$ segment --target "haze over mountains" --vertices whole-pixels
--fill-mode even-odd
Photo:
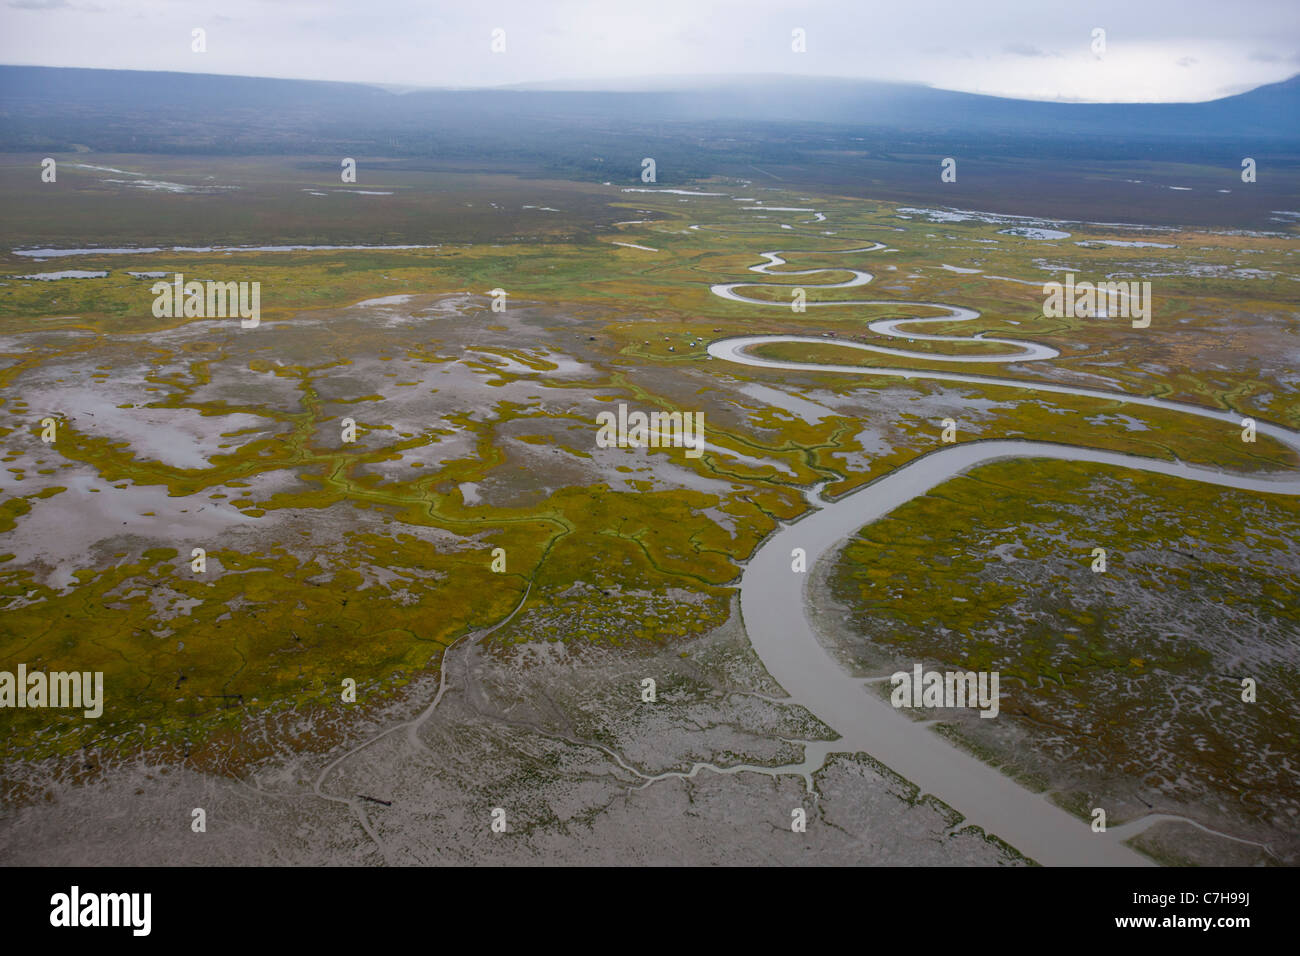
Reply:
[[[493,127],[526,118],[559,127],[596,121],[626,127],[647,123],[747,122],[810,123],[920,133],[1033,136],[1047,140],[1104,137],[1112,145],[1169,138],[1194,144],[1300,143],[1300,76],[1239,95],[1202,103],[1156,104],[1081,104],[1019,100],[938,90],[918,85],[774,75],[685,78],[646,81],[659,89],[614,91],[548,89],[533,85],[501,89],[396,91],[373,85],[201,74],[0,66],[0,149],[55,149],[76,142],[98,149],[189,152],[182,131],[191,130],[198,139],[188,147],[254,152],[277,151],[276,140],[285,148],[300,149],[311,139],[385,138],[398,155],[417,148],[421,132],[450,127],[462,135],[477,128],[485,139],[495,139]],[[259,144],[246,134],[259,128],[276,133]],[[225,143],[209,141],[218,129]]]
[[[657,158],[657,185],[678,187],[717,176],[833,190],[839,194],[1034,216],[1046,208],[1087,220],[1214,224],[1269,229],[1276,211],[1300,209],[1300,77],[1213,102],[1170,104],[1082,104],[1014,100],[903,84],[790,76],[682,77],[621,81],[648,89],[589,90],[524,88],[403,90],[376,85],[202,74],[0,66],[0,152],[57,156],[73,153],[283,157],[302,175],[338,177],[340,157],[356,157],[380,183],[403,171],[500,173],[539,179],[639,185],[643,157]],[[1252,157],[1263,172],[1248,190],[1239,188],[1243,157]],[[958,157],[961,171],[956,182],[941,182],[938,170],[943,157]]]
[[[728,77],[665,77],[626,82],[626,94],[653,92],[659,99],[655,104],[666,117],[809,121],[920,130],[957,129],[973,132],[1023,132],[1053,128],[1066,133],[1108,132],[1126,138],[1137,136],[1255,137],[1294,141],[1300,138],[1300,75],[1241,94],[1200,103],[1106,104],[1027,100],[943,90],[918,84],[766,74]],[[593,86],[558,84],[521,84],[516,89],[577,93]]]

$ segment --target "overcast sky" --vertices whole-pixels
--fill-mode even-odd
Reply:
[[[920,82],[943,88],[1031,98],[1097,101],[1184,101],[1212,99],[1300,73],[1300,0],[984,0],[809,0],[462,0],[0,0],[0,62],[12,64],[165,70],[357,81],[420,86],[493,86],[513,83],[571,81],[590,89],[610,80],[665,74],[792,73]],[[192,30],[206,30],[206,53],[192,52]],[[806,35],[806,53],[792,51],[792,30]],[[492,31],[503,29],[505,52],[492,52]],[[1105,53],[1093,52],[1095,28],[1105,30]]]

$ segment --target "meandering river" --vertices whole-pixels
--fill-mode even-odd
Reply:
[[[969,824],[979,825],[1044,865],[1150,865],[1150,861],[1121,842],[1169,816],[1155,816],[1097,833],[1086,823],[987,764],[954,747],[922,723],[909,719],[841,667],[815,636],[808,609],[810,575],[791,571],[792,549],[803,548],[809,570],[859,529],[959,474],[1000,458],[1044,458],[1118,466],[1255,492],[1300,494],[1300,474],[1249,475],[1083,447],[1022,440],[979,440],[942,446],[831,503],[809,494],[816,511],[781,528],[762,543],[745,568],[740,587],[741,612],[749,638],[770,674],[792,697],[841,735],[833,750],[867,753],[961,813]],[[1015,349],[1002,354],[945,355],[801,335],[753,335],[714,341],[707,350],[715,359],[752,366],[806,372],[820,371],[1003,386],[1024,391],[1066,394],[1165,409],[1222,423],[1225,440],[1239,440],[1242,418],[1235,413],[1125,393],[953,372],[783,361],[754,355],[753,346],[781,342],[809,342],[939,363],[1004,363],[1046,360],[1060,355],[1057,350],[1036,343],[982,336],[931,335],[900,331],[900,326],[976,319],[978,311],[944,304],[887,300],[807,302],[807,308],[919,306],[939,311],[940,316],[873,321],[867,328],[887,336],[954,343],[998,343]],[[789,309],[791,304],[748,297],[735,290],[766,285],[789,290],[789,285],[757,282],[714,284],[711,290],[722,298],[755,306]],[[867,271],[835,268],[780,272],[783,277],[850,271],[849,281],[818,284],[819,290],[864,286],[873,279]],[[1256,428],[1300,453],[1300,434],[1265,421]],[[795,252],[773,250],[749,270],[766,276]],[[806,251],[805,255],[868,253],[885,248],[878,244],[834,253]]]

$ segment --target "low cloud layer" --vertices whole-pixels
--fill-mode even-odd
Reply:
[[[1293,0],[1265,0],[1227,5],[1209,0],[1045,4],[1038,0],[1000,0],[988,3],[930,0],[884,5],[848,0],[654,0],[638,4],[616,0],[490,0],[464,4],[435,0],[224,0],[177,3],[161,0],[5,0],[0,9],[0,61],[13,64],[186,71],[371,82],[417,86],[490,86],[535,82],[601,86],[636,77],[689,74],[785,73],[920,82],[944,88],[1029,98],[1094,101],[1190,101],[1212,99],[1285,78],[1300,71],[1300,18]],[[204,30],[205,52],[193,52],[195,29]]]

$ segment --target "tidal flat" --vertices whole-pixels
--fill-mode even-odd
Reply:
[[[1253,474],[1297,467],[1285,444],[1159,409],[1031,391],[1035,381],[1135,393],[1300,427],[1293,239],[1188,228],[1137,230],[1069,222],[1068,265],[1096,278],[1164,264],[1152,327],[1042,315],[1042,282],[1060,277],[1051,240],[1006,235],[999,217],[913,218],[898,205],[720,179],[682,192],[466,176],[464,202],[510,208],[454,225],[446,194],[428,198],[435,228],[367,231],[365,250],[331,232],[229,230],[201,243],[181,229],[82,237],[47,226],[22,247],[76,250],[41,263],[109,273],[93,281],[4,279],[0,293],[0,665],[104,671],[109,705],[98,722],[33,710],[6,713],[3,844],[15,860],[36,860],[81,825],[102,863],[200,858],[183,818],[169,831],[173,807],[209,793],[228,862],[645,861],[757,861],[1024,863],[1026,858],[868,755],[834,753],[834,732],[786,697],[748,645],[734,597],[745,565],[778,526],[808,513],[810,488],[841,497],[936,449],[950,417],[961,441],[1011,438],[1072,444]],[[1237,840],[1175,822],[1136,839],[1162,862],[1291,861],[1297,826],[1285,752],[1293,738],[1296,499],[1181,485],[1171,479],[1020,460],[977,469],[861,530],[813,590],[813,613],[841,617],[832,643],[850,669],[903,658],[1002,668],[1011,694],[998,721],[945,719],[936,731],[1083,817],[1100,800],[1122,821],[1165,811]],[[709,343],[737,335],[805,335],[819,342],[760,346],[755,354],[812,363],[932,369],[934,354],[1003,352],[1004,346],[954,341],[974,333],[1046,344],[1055,359],[968,367],[1027,387],[741,366],[713,358]],[[263,323],[158,319],[135,272],[262,282]],[[646,410],[703,412],[711,450],[598,448],[596,414],[622,402]],[[1208,691],[1246,668],[1261,675],[1261,705],[1231,724],[1275,759],[1238,767]],[[722,299],[710,287],[755,280],[804,289],[816,303],[897,297],[910,304],[790,310]],[[1091,577],[1076,551],[1104,536],[1115,559],[1108,575]],[[935,318],[924,302],[978,309],[979,319],[910,326],[900,318]],[[401,203],[425,187],[397,177],[358,205]],[[241,203],[230,194],[150,194],[151,203]],[[260,169],[247,191],[284,207],[276,175]],[[914,358],[850,352],[837,339],[909,350]],[[492,844],[487,813],[500,805],[517,826]],[[790,845],[790,810],[809,810],[808,841]],[[83,188],[111,206],[126,187],[87,179]],[[5,250],[3,272],[29,271],[33,259]],[[777,248],[786,261],[757,278],[749,270]],[[858,271],[874,276],[867,288],[829,288]],[[784,288],[742,290],[789,306]],[[140,819],[101,827],[124,804]],[[658,683],[656,703],[640,698],[644,678]]]

